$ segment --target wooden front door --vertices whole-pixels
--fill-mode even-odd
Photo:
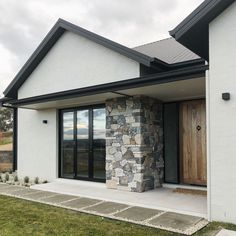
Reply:
[[[207,185],[207,173],[206,150],[206,111],[205,100],[195,100],[193,101],[182,102],[180,105],[180,165],[181,171],[180,169],[181,181],[183,184],[202,185]]]

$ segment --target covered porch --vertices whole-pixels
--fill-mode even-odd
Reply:
[[[179,156],[179,133],[175,132],[172,136],[176,138],[175,144],[165,144],[165,126],[166,122],[164,112],[166,104],[179,103],[186,101],[205,100],[205,67],[198,73],[173,75],[165,73],[164,79],[160,78],[162,74],[144,77],[141,82],[137,77],[137,84],[133,78],[131,84],[123,84],[98,86],[97,91],[87,90],[89,91],[73,91],[20,100],[11,103],[21,109],[30,109],[40,114],[40,118],[46,132],[47,126],[54,125],[47,116],[47,110],[57,115],[57,138],[57,152],[56,161],[51,165],[56,175],[48,184],[32,186],[35,189],[103,200],[160,210],[173,212],[207,218],[207,195],[179,193],[175,191],[176,187],[171,184],[177,184],[179,188],[206,191],[206,170],[202,179],[202,172],[198,170],[198,165],[192,165],[196,173],[191,180],[191,168],[187,172],[187,179],[182,178],[183,170]],[[103,123],[102,138],[99,138],[100,152],[99,156],[95,155],[94,148],[94,123],[93,116],[96,105],[103,105],[106,115]],[[79,127],[86,123],[78,123],[78,112],[88,110],[90,115],[86,124],[89,143],[89,148],[83,149],[83,153],[76,151],[81,143]],[[70,119],[72,134],[70,143],[76,143],[72,148],[66,144],[67,150],[63,149],[64,135],[64,124],[60,122],[63,118],[62,114],[72,112],[74,116]],[[171,147],[175,145],[174,160],[167,158],[167,151],[165,147]],[[179,125],[179,117],[177,112],[176,115],[175,125]],[[200,162],[202,166],[207,170],[207,162]],[[68,163],[65,157],[69,157],[69,168],[65,167]],[[46,167],[45,176],[50,169]],[[96,183],[91,181],[107,182],[105,183]],[[191,147],[188,147],[187,152],[191,151]],[[206,152],[201,154],[206,158]],[[34,173],[37,177],[41,174]],[[65,134],[69,134],[66,129]],[[199,185],[204,187],[195,187]],[[172,117],[171,113],[168,117]]]

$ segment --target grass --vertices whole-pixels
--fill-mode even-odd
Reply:
[[[41,236],[48,235],[46,236],[61,235],[72,236],[76,235],[87,236],[132,236],[163,236],[180,235],[178,234],[172,233],[161,230],[140,226],[133,224],[112,220],[73,211],[46,205],[4,196],[0,196],[0,236],[8,236],[15,235],[19,236],[28,235]],[[195,235],[210,235],[211,232],[215,232],[222,228],[226,228],[236,230],[236,226],[234,225],[217,223],[212,223]]]
[[[11,137],[9,138],[4,138],[0,140],[0,145],[4,145],[12,143],[12,138]]]
[[[70,236],[68,235],[95,236],[117,236],[122,235],[132,236],[159,235],[163,236],[172,235],[176,235],[176,234],[140,226],[123,222],[106,219],[100,217],[84,214],[69,210],[54,207],[38,203],[31,202],[4,196],[0,196],[0,236],[17,235],[17,236],[26,235],[32,235],[36,236],[47,235],[63,235]]]

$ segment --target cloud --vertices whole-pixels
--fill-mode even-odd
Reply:
[[[0,66],[0,94],[7,85],[22,66],[46,34],[57,20],[58,18],[62,18],[101,35],[102,35],[127,46],[132,47],[149,42],[158,40],[169,36],[167,32],[173,28],[195,8],[204,0],[106,0],[43,0],[26,0],[22,1],[16,0],[1,0],[0,3]]]

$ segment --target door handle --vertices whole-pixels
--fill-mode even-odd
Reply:
[[[197,125],[199,126],[196,127],[199,132],[201,130],[201,126]]]

